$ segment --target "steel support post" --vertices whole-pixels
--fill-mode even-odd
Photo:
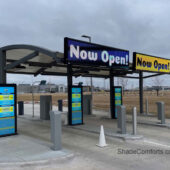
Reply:
[[[62,136],[62,132],[61,117],[61,113],[63,112],[55,111],[50,111],[50,117],[51,133],[51,140],[53,144],[52,149],[56,151],[57,150],[61,150],[62,148],[62,144],[61,140]]]
[[[1,50],[0,51],[0,82],[1,84],[5,84],[6,82],[6,73],[5,69],[6,65],[6,52]]]
[[[117,106],[117,111],[118,119],[117,124],[118,122],[117,127],[120,128],[120,133],[122,134],[126,134],[126,107],[123,105],[119,105],[121,106]]]
[[[145,101],[146,111],[146,115],[150,114],[149,113],[149,106],[148,97]]]
[[[67,81],[68,95],[68,124],[71,125],[71,93],[72,79],[72,68],[70,64],[68,64],[67,69]]]
[[[93,114],[93,84],[92,75],[91,77],[91,109],[90,107],[91,111],[91,114]]]
[[[133,113],[132,117],[133,127],[133,135],[136,135],[137,133],[137,114],[136,107],[133,107]]]
[[[140,71],[139,74],[139,93],[140,107],[140,114],[143,114],[143,72]]]
[[[161,120],[161,124],[165,124],[165,106],[164,102],[157,102],[158,118],[158,120]]]
[[[114,95],[113,97],[114,93],[113,95],[114,87],[114,78],[110,70],[110,111],[111,117],[112,119],[116,119],[114,107]]]

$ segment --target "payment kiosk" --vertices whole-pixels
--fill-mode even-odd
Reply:
[[[13,135],[17,133],[17,122],[16,105],[16,85],[14,84],[0,84],[0,137],[4,136]]]
[[[71,86],[69,92],[70,90],[71,95],[68,96],[70,96],[70,100],[68,101],[70,101],[69,105],[70,105],[69,107],[71,115],[70,113],[69,116],[69,123],[70,125],[74,125],[83,124],[83,103],[82,105],[83,99],[82,86]]]

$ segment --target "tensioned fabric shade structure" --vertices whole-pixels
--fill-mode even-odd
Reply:
[[[30,45],[17,44],[19,45],[11,45],[0,48],[0,83],[6,83],[6,73],[23,74],[28,74],[36,76],[40,74],[41,75],[67,76],[69,82],[71,82],[72,76],[79,77],[77,76],[89,77],[93,77],[110,78],[110,87],[114,86],[113,81],[114,77],[121,77],[139,79],[140,101],[140,113],[143,113],[143,78],[148,78],[162,74],[163,73],[158,73],[150,75],[144,76],[142,71],[134,70],[131,62],[128,69],[116,68],[108,67],[104,66],[82,65],[76,65],[66,64],[64,61],[64,53],[52,51],[44,48]],[[111,103],[109,104],[113,105],[112,90],[111,91],[110,99]],[[136,73],[140,76],[128,76],[128,74],[132,74]],[[69,69],[71,65],[71,74]]]
[[[20,44],[22,45],[13,45],[7,46],[0,48],[1,51],[3,51],[3,57],[6,57],[6,62],[5,69],[7,73],[22,74],[31,74],[35,76],[40,75],[38,74],[45,75],[67,76],[67,64],[64,63],[64,54],[60,52],[56,52],[43,48],[35,46],[29,45],[24,45]],[[73,76],[82,76],[87,77],[91,76],[95,77],[108,78],[110,74],[111,71],[113,75],[120,76],[124,76],[129,73],[133,73],[131,66],[128,70],[117,69],[113,69],[107,68],[103,66],[94,66],[72,65],[72,71]]]

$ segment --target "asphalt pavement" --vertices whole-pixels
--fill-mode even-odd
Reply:
[[[64,125],[64,116],[63,114],[62,139],[62,151],[55,151],[51,150],[52,144],[50,140],[50,120],[45,121],[41,120],[40,121],[39,104],[35,104],[35,117],[32,117],[32,104],[25,104],[25,112],[24,116],[18,116],[18,135],[0,138],[0,169],[54,169],[83,169],[113,169],[117,170],[122,169],[136,169],[140,170],[152,168],[156,170],[160,170],[169,169],[170,165],[170,129],[167,127],[161,127],[153,125],[159,122],[155,117],[138,116],[137,134],[143,136],[143,138],[136,140],[126,140],[107,134],[107,132],[115,134],[118,130],[116,120],[112,120],[108,118],[108,113],[103,111],[94,111],[94,116],[84,116],[84,125],[78,126],[75,128]],[[97,147],[96,145],[99,139],[100,125],[103,125],[106,135],[106,141],[109,146],[102,148]],[[127,115],[127,131],[130,135],[132,131],[131,115]],[[57,106],[52,109],[57,111]],[[166,121],[169,123],[170,119]]]

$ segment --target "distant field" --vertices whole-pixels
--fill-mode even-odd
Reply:
[[[145,99],[148,98],[149,102],[149,111],[156,114],[157,113],[157,109],[156,102],[160,101],[164,101],[165,103],[165,112],[167,117],[170,117],[170,91],[161,91],[159,94],[159,96],[156,95],[156,92],[152,91],[154,92],[144,92],[144,111],[145,109]],[[94,93],[93,98],[93,102],[94,106],[92,106],[96,109],[109,110],[110,104],[110,97],[108,92],[97,92],[99,93]],[[138,111],[139,111],[139,93],[135,91],[136,92],[125,92],[124,96],[123,97],[123,103],[126,107],[127,108],[127,112],[130,113],[132,109],[133,106],[136,106]],[[66,101],[67,99],[67,94],[65,93],[58,93],[52,94],[45,93],[41,94],[34,94],[34,99],[35,101],[39,101],[40,99],[40,95],[52,95],[53,104],[56,105],[59,103],[57,102],[59,99],[63,99],[65,100],[64,104],[66,107],[67,103]],[[18,97],[18,101],[32,101],[32,95],[30,94],[19,94]]]

